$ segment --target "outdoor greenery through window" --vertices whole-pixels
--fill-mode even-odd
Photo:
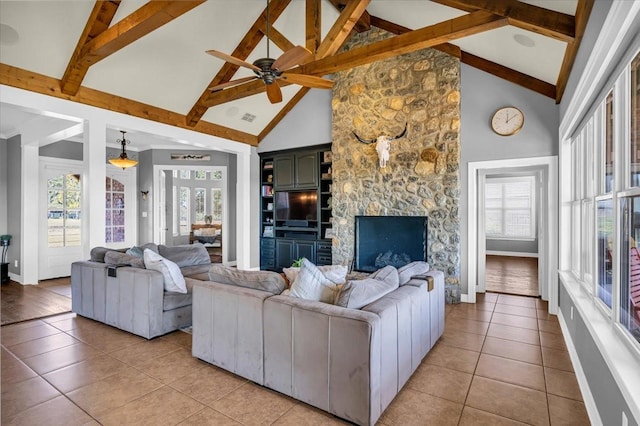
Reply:
[[[194,192],[195,192],[195,221],[198,223],[204,222],[205,214],[205,189],[201,188],[196,188]]]
[[[486,227],[485,232],[487,238],[521,239],[535,239],[535,179],[532,175],[523,177],[501,178],[487,178],[485,186],[485,221]]]
[[[190,188],[186,187],[180,187],[179,194],[179,233],[182,235],[188,235],[190,231]]]
[[[81,246],[81,192],[80,175],[76,174],[65,174],[54,177],[48,180],[47,187],[48,194],[47,195],[47,238],[49,247],[58,247]]]

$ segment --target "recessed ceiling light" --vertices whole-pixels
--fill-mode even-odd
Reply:
[[[12,27],[8,25],[4,24],[0,24],[0,44],[9,46],[10,45],[14,45],[18,43],[19,37],[18,32]]]
[[[534,40],[530,38],[530,37],[523,34],[514,34],[513,39],[519,44],[526,47],[533,47],[536,45],[535,44]]]

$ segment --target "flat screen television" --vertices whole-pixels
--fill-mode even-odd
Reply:
[[[284,192],[280,191],[276,192],[275,197],[275,210],[276,220],[282,221],[291,220],[296,220],[317,221],[317,191],[288,191]]]

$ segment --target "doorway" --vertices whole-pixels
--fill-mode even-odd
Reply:
[[[83,220],[82,186],[83,166],[82,161],[65,160],[41,159],[40,163],[41,169],[39,187],[41,204],[38,227],[42,230],[39,234],[38,248],[38,280],[69,276],[71,262],[83,259],[83,243],[87,227]]]
[[[205,245],[210,253],[221,257],[222,263],[228,263],[228,250],[226,249],[228,238],[227,168],[223,166],[154,166],[154,186],[157,190],[158,196],[154,198],[154,218],[156,233],[156,240],[159,244],[172,245],[188,244],[194,240],[194,230],[210,224],[217,235],[207,235]]]
[[[539,189],[536,193],[540,200],[538,209],[539,215],[536,221],[538,228],[536,233],[538,240],[538,272],[539,294],[543,300],[548,300],[550,313],[557,313],[558,304],[557,287],[558,289],[557,274],[558,252],[557,248],[558,210],[557,198],[558,187],[557,157],[536,157],[530,158],[476,162],[468,163],[468,183],[469,187],[468,210],[469,214],[468,229],[468,256],[467,260],[468,280],[468,291],[466,302],[475,303],[477,293],[486,293],[486,265],[487,247],[486,242],[484,209],[481,203],[484,199],[484,180],[488,175],[500,173],[541,173]]]
[[[501,169],[488,171],[480,170],[479,189],[483,196],[479,199],[479,222],[484,224],[479,228],[478,244],[485,247],[485,257],[478,262],[480,271],[484,269],[484,276],[478,275],[478,287],[487,291],[534,297],[540,296],[539,269],[538,255],[539,251],[539,233],[542,228],[538,221],[541,216],[541,202],[544,197],[540,186],[544,178],[544,170],[540,168],[519,168],[514,170]]]

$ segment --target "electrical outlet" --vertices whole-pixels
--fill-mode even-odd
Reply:
[[[16,258],[16,260],[14,260],[14,267],[17,268],[19,267],[19,262]]]
[[[622,413],[622,426],[628,426],[628,420],[626,415],[624,411]]]
[[[570,319],[573,320],[574,316],[574,308],[572,305],[570,308]]]

